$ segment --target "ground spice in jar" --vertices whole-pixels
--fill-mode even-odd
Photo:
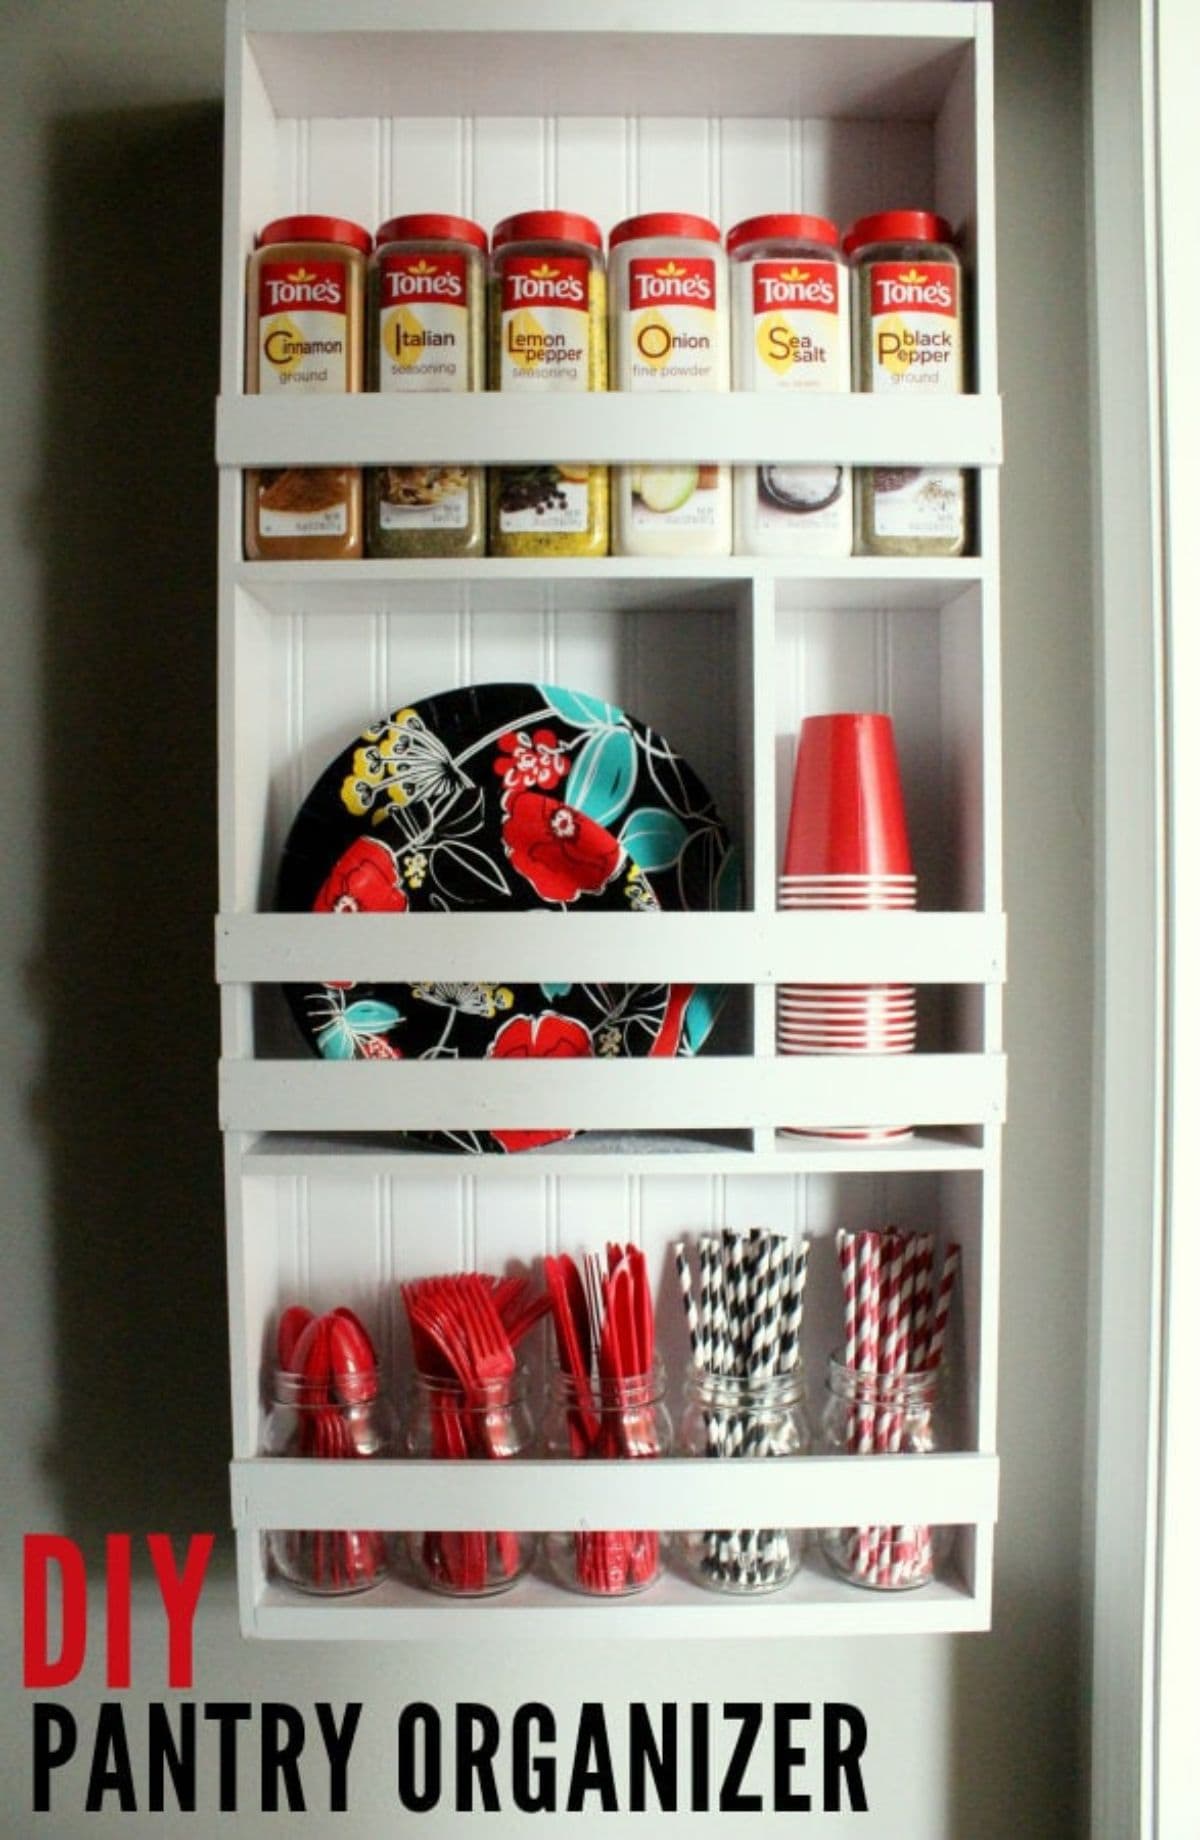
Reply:
[[[343,219],[307,214],[277,220],[262,229],[248,267],[246,392],[296,397],[361,391],[363,384],[362,328],[366,257],[372,242],[365,228]],[[244,539],[247,558],[272,560],[341,559],[361,557],[363,532],[361,476],[357,468],[289,468],[248,471],[245,478]]]
[[[930,212],[905,210],[879,213],[860,219],[843,240],[853,270],[855,389],[898,394],[911,401],[914,415],[919,415],[921,398],[962,392],[965,373],[961,270],[948,222]],[[856,549],[860,553],[882,555],[960,555],[966,547],[967,494],[962,470],[899,465],[855,470]]]
[[[484,388],[486,269],[487,235],[481,227],[463,218],[438,214],[411,214],[391,219],[379,229],[368,278],[367,336],[368,388],[386,393],[475,391]],[[367,475],[367,552],[371,557],[475,556],[484,554],[486,531],[484,468],[464,465],[397,465],[370,469]]]
[[[705,218],[685,213],[649,213],[616,224],[610,236],[611,369],[614,388],[637,392],[728,391],[730,379],[726,260],[717,226]],[[689,464],[622,467],[615,470],[613,488],[613,552],[624,556],[729,554],[732,538],[732,493],[729,467],[697,461]]]
[[[493,231],[489,310],[489,387],[534,396],[551,392],[603,390],[607,384],[606,295],[601,230],[588,218],[563,211],[532,211],[506,219]],[[494,468],[489,471],[489,548],[502,556],[601,556],[608,550],[608,475],[606,467],[547,461],[533,466]]]

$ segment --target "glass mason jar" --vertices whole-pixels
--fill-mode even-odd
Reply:
[[[948,222],[932,212],[907,210],[880,212],[858,220],[843,240],[851,266],[856,390],[893,395],[910,406],[915,422],[924,400],[961,392],[966,386],[966,340],[961,267]],[[963,470],[895,465],[855,469],[856,548],[859,553],[900,556],[962,555],[967,543],[967,488]]]
[[[416,1373],[411,1384],[409,1420],[405,1443],[407,1455],[418,1458],[449,1459],[483,1458],[506,1460],[530,1455],[535,1434],[527,1400],[525,1369],[519,1367],[513,1375],[468,1389],[440,1376]],[[537,1535],[526,1531],[471,1530],[461,1531],[410,1530],[405,1536],[409,1558],[421,1583],[434,1590],[457,1596],[485,1596],[508,1589],[531,1566]]]
[[[806,1419],[803,1369],[756,1377],[717,1374],[692,1367],[685,1381],[685,1407],[680,1429],[679,1448],[682,1455],[722,1458],[755,1457],[803,1457],[812,1446]],[[677,1549],[688,1574],[707,1588],[741,1594],[763,1593],[779,1588],[795,1574],[801,1563],[804,1541],[803,1529],[737,1529],[688,1530],[677,1535]]]
[[[657,1360],[653,1372],[617,1380],[580,1382],[555,1367],[550,1375],[548,1404],[541,1437],[542,1450],[550,1458],[645,1459],[669,1455],[673,1430],[664,1399],[665,1371]],[[557,1582],[587,1594],[627,1595],[644,1589],[660,1577],[667,1538],[653,1529],[593,1531],[550,1531],[543,1536],[546,1559]]]
[[[386,1457],[395,1453],[398,1432],[392,1405],[379,1390],[377,1370],[367,1369],[350,1374],[334,1375],[318,1383],[289,1371],[275,1371],[264,1427],[263,1452],[272,1457],[341,1459]],[[343,1595],[364,1591],[379,1583],[387,1575],[387,1536],[378,1530],[269,1530],[264,1537],[268,1570],[274,1577],[301,1590],[320,1595]]]
[[[826,1454],[929,1453],[940,1447],[938,1394],[940,1370],[899,1375],[849,1369],[832,1356],[829,1360],[821,1442]],[[874,1590],[909,1590],[929,1582],[948,1548],[952,1530],[925,1525],[824,1528],[821,1532],[821,1547],[833,1571],[850,1582]]]

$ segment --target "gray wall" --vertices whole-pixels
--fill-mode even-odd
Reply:
[[[0,12],[5,304],[3,726],[4,1180],[4,1604],[10,1656],[19,1654],[19,1533],[60,1528],[98,1557],[106,1531],[219,1529],[223,1556],[202,1600],[196,1694],[206,1700],[366,1701],[352,1811],[336,1831],[372,1837],[397,1816],[389,1757],[389,1722],[404,1699],[548,1700],[569,1727],[581,1698],[606,1700],[615,1724],[628,1699],[852,1700],[868,1714],[870,1811],[853,1831],[887,1840],[1057,1840],[1081,1830],[1081,1794],[1073,1764],[1082,1697],[1080,1543],[1091,978],[1091,675],[1083,287],[1082,31],[1073,6],[1009,0],[997,8],[1002,364],[1006,398],[1004,674],[1013,1095],[1006,1151],[1001,1405],[1002,1499],[994,1633],[946,1640],[526,1650],[266,1648],[238,1638],[229,1565],[222,1221],[215,1108],[216,1005],[209,967],[214,871],[214,491],[210,461],[219,284],[221,0],[7,0]],[[84,1815],[82,1769],[64,1770],[54,1819],[35,1823],[27,1810],[30,1708],[14,1677],[3,1698],[6,1833],[195,1832],[196,1817]],[[144,1703],[163,1697],[162,1624],[139,1596],[134,1687],[124,1698],[137,1760]],[[85,1675],[71,1691],[85,1751],[104,1686],[98,1623]],[[243,1774],[246,1809],[259,1800],[252,1750]],[[810,1816],[805,1832],[841,1832],[852,1823]],[[270,1825],[246,1811],[225,1821],[239,1833]],[[581,1818],[573,1830],[612,1834],[614,1820]],[[771,1821],[737,1816],[727,1830],[758,1832]],[[699,1817],[653,1823],[680,1833]]]

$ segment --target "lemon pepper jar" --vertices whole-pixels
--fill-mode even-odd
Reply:
[[[727,233],[733,325],[733,386],[737,390],[783,392],[789,396],[849,392],[852,383],[848,288],[837,227],[825,217],[780,212],[744,220]],[[775,464],[736,468],[734,491],[735,548],[739,554],[846,557],[853,543],[853,496],[850,468],[831,463],[814,465]]]
[[[601,230],[591,219],[574,213],[545,210],[520,213],[503,221],[493,230],[489,309],[489,379],[491,389],[532,397],[553,393],[604,390],[607,384],[605,271]],[[562,461],[496,468],[489,471],[489,548],[499,556],[601,556],[608,550],[608,473],[605,467]]]
[[[878,213],[859,219],[843,240],[851,266],[856,390],[896,396],[909,404],[916,423],[924,401],[963,391],[965,370],[961,267],[948,221],[929,211],[903,210]],[[855,470],[856,549],[863,554],[913,556],[962,554],[967,544],[967,498],[965,474],[959,469],[908,466],[901,455],[896,464]]]
[[[632,392],[728,391],[730,382],[727,266],[719,230],[710,220],[687,213],[642,213],[619,223],[610,234],[611,347],[610,364],[614,388]],[[623,467],[613,470],[613,550],[631,556],[729,554],[732,538],[731,468],[687,457],[679,464]]]
[[[386,394],[477,391],[484,387],[487,233],[478,225],[462,217],[424,213],[393,217],[378,230],[368,278],[367,329],[368,388]],[[484,468],[469,465],[406,463],[373,468],[367,472],[366,548],[371,557],[477,556],[484,554],[486,535]]]
[[[348,220],[305,213],[272,221],[260,233],[248,266],[246,391],[283,398],[352,394],[364,388],[363,318],[367,256],[373,239],[365,228]],[[359,468],[339,467],[286,467],[247,471],[245,480],[244,539],[246,555],[253,560],[357,559],[363,551],[362,481]]]

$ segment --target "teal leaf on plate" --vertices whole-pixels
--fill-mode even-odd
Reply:
[[[361,999],[348,1006],[344,1015],[344,1022],[353,1033],[370,1035],[382,1033],[399,1021],[399,1012],[391,1005],[372,999]]]
[[[316,1038],[316,1044],[322,1057],[337,1061],[355,1059],[355,1043],[353,1035],[340,1016],[336,1021],[320,1031]]]
[[[539,688],[548,705],[568,723],[579,728],[613,727],[623,723],[623,712],[616,707],[592,696],[559,687],[543,685]]]
[[[707,985],[697,987],[686,1008],[683,1029],[683,1040],[686,1053],[696,1053],[704,1043],[711,1031],[726,993],[722,986]]]
[[[632,734],[622,726],[597,730],[587,739],[576,758],[565,788],[565,802],[583,812],[604,828],[609,828],[625,808],[633,792],[637,773],[637,750]]]
[[[740,852],[732,846],[727,852],[718,870],[715,886],[715,903],[718,911],[736,911],[740,905],[742,881]]]
[[[567,993],[573,987],[568,983],[543,983],[540,987],[544,996],[551,1001]]]
[[[647,874],[660,872],[676,862],[688,837],[688,828],[674,812],[641,806],[631,813],[621,830],[620,839],[629,856]]]

